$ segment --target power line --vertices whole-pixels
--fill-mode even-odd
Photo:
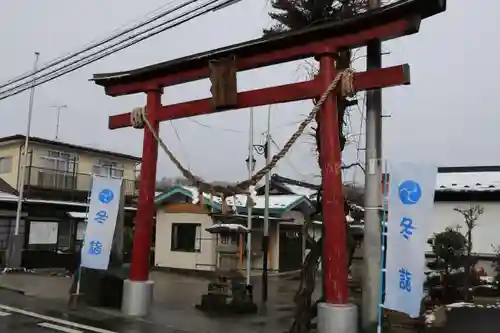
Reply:
[[[96,55],[100,52],[104,51],[104,49],[94,54],[97,56],[81,64],[77,63],[84,59],[81,59],[76,62],[74,67],[70,67],[70,65],[65,65],[57,70],[65,70],[60,73],[55,72],[52,76],[46,74],[37,78],[36,86],[53,80],[63,75],[67,74],[105,57],[136,44],[140,42],[179,25],[186,22],[203,15],[218,8],[220,6],[233,1],[234,0],[226,0],[221,3],[216,3],[220,0],[212,0],[206,5],[199,6],[194,10],[183,14],[176,18],[168,21],[171,22],[177,19],[193,14],[190,16],[161,29],[157,31],[152,32],[147,35],[120,46],[101,55]],[[32,86],[26,84],[22,84],[6,91],[0,92],[0,95],[12,91],[12,93],[6,95],[0,96],[0,100],[16,95],[27,90]],[[142,32],[139,35],[153,30],[165,24],[163,23]],[[200,12],[195,13],[198,9],[210,7]],[[14,89],[19,88],[18,91]],[[40,78],[46,78],[41,80]],[[121,42],[117,44],[123,43]]]
[[[293,164],[288,157],[286,160],[285,158],[285,162],[291,167],[294,172],[302,177],[302,179],[306,179],[305,175],[298,170]],[[281,151],[281,149],[274,139],[271,136],[271,141],[278,150]]]
[[[113,37],[105,37],[104,40],[96,38],[82,46],[83,49],[78,49],[78,51],[69,52],[59,56],[52,60],[41,65],[41,69],[37,71],[37,73],[42,71],[58,64],[56,62],[60,63],[59,61],[60,59],[62,63],[68,57],[72,56],[77,53],[83,53],[85,48],[89,47],[90,45],[94,45],[98,43],[104,43],[104,41]],[[0,88],[5,87],[5,86],[19,81],[29,77],[34,74],[33,71],[27,71],[11,79],[6,83],[1,85]],[[178,0],[173,0],[162,6],[157,8],[156,9],[145,14],[141,20],[147,19],[149,16],[159,11],[164,9]],[[137,17],[136,19],[130,21],[111,31],[111,34],[117,33],[130,24],[134,23],[138,21]]]
[[[95,44],[85,47],[79,51],[62,57],[51,62],[47,65],[43,67],[35,72],[31,72],[9,81],[9,82],[0,86],[2,88],[30,77],[39,73],[47,70],[66,61],[74,58],[84,53],[110,42],[131,32],[145,26],[189,5],[196,3],[201,0],[190,0],[182,4],[178,5],[171,9],[165,11],[151,18],[121,32],[105,39]],[[91,56],[97,54],[95,53],[78,60],[79,61],[85,59]],[[55,72],[53,70],[45,75],[47,75]],[[114,44],[110,47],[116,46],[118,44]],[[105,48],[99,52],[109,49]],[[129,39],[136,36],[126,38]],[[7,92],[11,90],[7,90],[3,92]],[[75,63],[73,61],[70,65]]]
[[[227,128],[215,127],[204,123],[199,121],[192,118],[185,118],[185,120],[195,123],[205,128],[214,130],[228,132],[242,134],[248,134],[247,131],[240,130],[236,129]],[[277,130],[292,126],[298,126],[300,122],[296,121],[298,122],[291,122],[279,125],[273,127],[274,130]],[[262,133],[265,134],[266,132]]]
[[[213,126],[208,125],[191,118],[184,118],[186,119],[201,126],[206,128],[220,131],[224,131],[229,132],[241,134],[242,133],[246,133],[245,131],[227,128],[211,127]]]
[[[187,154],[187,150],[185,149],[179,134],[172,120],[170,123],[173,129],[179,143],[179,145],[183,154],[186,159],[187,165],[189,170],[190,170],[189,155]]]
[[[358,140],[356,144],[356,163],[361,163],[360,157],[360,153],[361,149],[360,148],[362,135],[363,127],[366,117],[365,118],[366,102],[366,94],[363,94],[362,105],[363,103],[364,109],[360,108],[359,104],[357,104],[357,107],[360,114],[360,120],[359,135]],[[356,184],[356,180],[357,170],[353,171],[353,176],[352,183]]]

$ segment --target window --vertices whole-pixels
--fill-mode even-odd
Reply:
[[[171,251],[188,252],[199,252],[201,249],[201,224],[191,223],[173,223],[172,228]]]
[[[40,157],[41,158],[42,168],[38,169],[38,186],[54,188],[58,189],[71,190],[75,188],[76,184],[76,172],[78,160],[77,156],[68,153],[56,151],[47,151],[45,155]]]
[[[76,171],[77,161],[78,163],[78,158],[71,154],[63,152],[55,151],[47,151],[46,156],[41,156],[42,162],[42,168],[53,170],[65,172],[72,172]]]
[[[0,157],[0,174],[9,173],[12,171],[12,157],[8,156],[10,157]]]
[[[125,164],[112,161],[98,159],[94,161],[93,170],[93,174],[103,176],[107,176],[119,178],[123,178],[124,174],[124,165]]]

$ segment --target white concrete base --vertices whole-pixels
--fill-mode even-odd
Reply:
[[[358,311],[356,306],[352,304],[336,304],[320,303],[318,306],[318,329],[319,333],[358,333]]]
[[[137,281],[125,280],[124,283],[123,290],[122,305],[121,310],[125,315],[141,317],[142,316],[146,316],[149,312],[151,305],[153,297],[153,291],[154,281]]]

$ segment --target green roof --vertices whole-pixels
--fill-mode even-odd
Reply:
[[[270,214],[279,215],[292,210],[300,205],[304,204],[308,207],[313,208],[311,201],[307,197],[299,195],[271,195],[269,199],[269,208]],[[194,187],[178,185],[156,196],[155,201],[155,205],[160,205],[174,195],[179,194],[183,195],[192,200],[197,200],[199,195],[198,190]],[[235,207],[238,214],[239,213],[245,213],[247,209],[246,204],[246,195],[238,195],[234,197],[227,198],[229,207]],[[221,197],[212,197],[204,192],[204,204],[216,210],[221,211]],[[264,196],[257,196],[255,205],[251,208],[256,212],[264,211]]]

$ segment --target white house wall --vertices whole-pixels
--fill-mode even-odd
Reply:
[[[472,236],[473,247],[472,252],[480,254],[493,254],[492,245],[500,245],[500,203],[496,202],[436,202],[434,208],[434,212],[430,227],[431,231],[429,237],[434,233],[442,232],[447,227],[453,227],[459,225],[462,227],[460,231],[465,234],[466,228],[462,215],[454,210],[456,208],[468,208],[472,204],[478,204],[484,208],[484,212],[477,221],[477,226],[473,229]],[[429,245],[428,250],[431,250]]]
[[[165,213],[160,211],[157,215],[156,232],[155,265],[159,267],[190,270],[211,271],[215,269],[216,260],[215,255],[215,237],[205,230],[213,224],[211,218],[205,214],[181,213]],[[201,224],[201,243],[199,252],[189,252],[171,251],[172,223],[197,223]]]
[[[289,212],[284,212],[281,217],[285,219],[293,219],[293,224],[303,225],[304,223],[304,216],[302,212],[298,211],[287,211]]]
[[[215,250],[216,246],[215,237],[205,230],[213,224],[210,217],[204,214],[182,213],[166,213],[160,210],[157,214],[156,228],[155,263],[157,267],[192,270],[210,271],[214,270],[216,263],[216,255]],[[199,252],[183,252],[171,250],[172,223],[197,223],[201,224],[201,248]],[[254,253],[252,261],[252,268],[258,270],[262,268],[262,230],[255,230],[252,239],[252,252]],[[279,270],[279,225],[273,224],[275,227],[270,228],[269,237],[272,244],[272,263],[270,263],[270,269]],[[291,218],[295,221],[286,223],[301,225],[305,222],[302,212],[292,211],[284,213],[282,217],[287,218]]]
[[[429,238],[435,233],[443,232],[447,227],[452,227],[461,226],[461,232],[465,235],[466,227],[462,215],[454,210],[456,208],[467,208],[474,204],[478,204],[484,208],[484,212],[478,220],[477,224],[472,233],[473,248],[471,252],[483,255],[491,255],[495,253],[492,250],[492,245],[500,245],[500,203],[496,202],[443,202],[439,201],[434,203],[434,208],[431,220],[429,226],[427,237]],[[309,234],[317,240],[321,235],[321,226],[317,225],[309,229]],[[427,251],[431,252],[432,250],[430,245],[427,245]],[[356,253],[362,253],[361,250]]]

